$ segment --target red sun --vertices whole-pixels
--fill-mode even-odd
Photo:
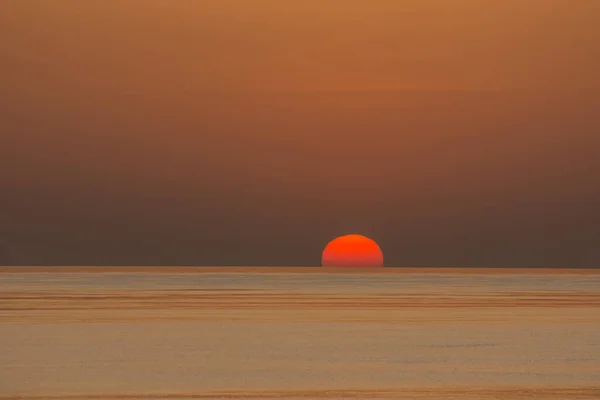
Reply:
[[[322,254],[322,265],[326,267],[383,267],[383,255],[381,250],[377,243],[371,239],[361,235],[352,234],[336,238],[327,245]]]

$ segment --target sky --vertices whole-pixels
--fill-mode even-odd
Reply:
[[[600,2],[587,0],[299,0],[180,0],[7,0],[0,3],[0,265],[320,265],[322,249],[335,237],[356,232],[370,237],[381,245],[387,266],[600,267]]]

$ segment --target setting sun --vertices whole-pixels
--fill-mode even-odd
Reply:
[[[322,265],[326,267],[383,267],[383,255],[381,250],[377,243],[371,239],[361,235],[352,234],[339,237],[329,243],[324,250],[322,256]]]

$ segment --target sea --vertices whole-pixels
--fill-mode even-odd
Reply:
[[[140,268],[31,268],[25,271],[15,267],[0,271],[0,399],[9,399],[349,399],[600,399],[600,272],[485,270],[422,269],[340,270],[330,273],[322,268]]]

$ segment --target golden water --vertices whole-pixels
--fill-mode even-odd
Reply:
[[[166,267],[158,270],[129,272],[125,269],[109,272],[0,273],[0,398],[49,399],[287,398],[493,399],[600,399],[600,274],[560,274],[546,271],[517,274],[479,271],[452,271],[393,273],[374,271],[324,273],[316,269],[264,270],[208,270],[204,273],[184,273]]]

